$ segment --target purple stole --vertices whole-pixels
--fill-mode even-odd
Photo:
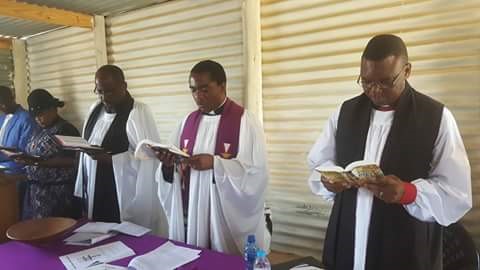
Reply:
[[[241,118],[244,112],[244,108],[227,98],[223,108],[217,132],[215,151],[214,155],[218,155],[225,159],[231,159],[236,157],[238,152]],[[182,150],[192,156],[199,125],[203,116],[201,111],[198,110],[191,113],[186,119],[180,139],[179,145]],[[186,172],[184,172],[182,179],[182,195],[184,212],[188,206],[188,201],[190,178],[190,169],[188,168]]]

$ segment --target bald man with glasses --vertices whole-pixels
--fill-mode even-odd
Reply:
[[[308,162],[312,171],[309,182],[312,193],[334,202],[327,230],[323,254],[323,262],[328,269],[343,270],[379,270],[383,269],[398,270],[442,269],[442,227],[458,221],[472,206],[470,167],[464,146],[452,113],[442,104],[427,96],[416,91],[407,81],[411,72],[406,46],[399,37],[392,35],[377,35],[368,42],[361,59],[361,71],[357,82],[364,89],[362,94],[344,102],[328,121],[322,134],[309,153]],[[340,182],[314,171],[319,166],[337,165],[343,167],[357,160],[363,160],[379,165],[385,176],[366,179],[351,183]]]

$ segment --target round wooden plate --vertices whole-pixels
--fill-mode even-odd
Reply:
[[[44,243],[54,239],[55,237],[60,235],[65,232],[69,229],[76,224],[76,220],[70,218],[56,217],[48,217],[50,218],[35,219],[23,221],[10,226],[6,233],[7,237],[12,240],[20,241],[30,243]]]

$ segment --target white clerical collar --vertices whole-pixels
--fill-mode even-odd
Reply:
[[[219,105],[216,109],[209,111],[211,112],[205,113],[204,114],[204,115],[208,115],[213,116],[221,114],[223,111],[223,107],[225,104],[227,100],[227,97],[226,97],[220,106]]]

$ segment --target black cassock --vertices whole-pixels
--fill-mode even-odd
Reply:
[[[413,217],[399,204],[388,204],[374,197],[373,201],[366,254],[366,270],[440,270],[442,266],[442,227],[434,222],[423,222]],[[419,178],[427,178],[433,156],[433,149],[438,133],[442,116],[443,105],[432,99],[416,91],[407,84],[398,102],[390,131],[382,155],[380,166],[386,175],[393,174],[405,181],[412,181]],[[357,189],[349,189],[336,195],[328,226],[323,255],[323,262],[328,269],[343,270],[352,270],[354,265],[355,214]],[[370,123],[370,116],[372,105],[368,97],[363,94],[343,103],[340,111],[336,136],[336,163],[343,167],[354,161],[363,159],[366,141]]]
[[[120,222],[120,214],[114,175],[112,164],[107,165],[98,163],[97,167],[96,176],[94,197],[92,218],[94,221],[113,222]],[[129,144],[126,129],[126,124],[130,113],[133,107],[134,99],[129,95],[125,102],[116,108],[116,116],[106,134],[101,145],[104,150],[113,154],[117,154],[122,153],[128,150]],[[103,103],[99,103],[94,109],[87,121],[84,136],[87,141],[90,137],[101,111],[104,107]],[[87,190],[84,185],[83,190]]]

